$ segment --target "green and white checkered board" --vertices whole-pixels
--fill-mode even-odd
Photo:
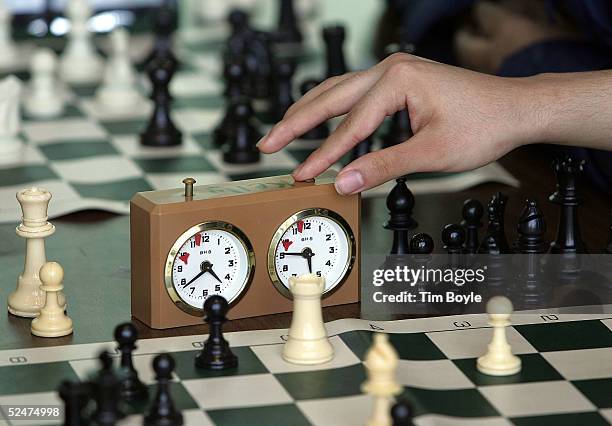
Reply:
[[[366,377],[362,362],[375,331],[386,332],[401,357],[396,377],[404,388],[401,397],[410,401],[414,408],[416,425],[607,425],[612,421],[612,306],[606,306],[596,314],[546,313],[529,314],[515,313],[513,326],[508,328],[507,335],[514,352],[522,358],[523,368],[519,374],[507,377],[484,376],[475,369],[476,358],[485,352],[493,334],[485,315],[475,315],[381,322],[352,319],[344,319],[328,323],[327,328],[336,354],[332,362],[316,366],[295,366],[282,361],[281,352],[287,330],[272,330],[229,333],[225,335],[239,359],[238,369],[219,372],[195,369],[193,360],[206,336],[189,336],[141,340],[133,358],[141,379],[153,387],[152,357],[162,350],[172,353],[177,365],[172,391],[175,402],[185,415],[185,425],[308,425],[351,426],[364,424],[372,410],[372,398],[359,390]],[[0,351],[0,404],[59,404],[55,390],[62,379],[86,379],[97,368],[95,355],[103,349],[115,350],[113,342],[56,347]],[[125,408],[131,414],[119,425],[140,425],[147,402]]]
[[[212,41],[180,46],[177,50],[183,66],[172,81],[171,90],[175,98],[172,111],[175,122],[184,134],[183,145],[175,148],[147,148],[140,145],[139,136],[150,116],[151,106],[149,102],[142,108],[120,115],[99,109],[94,100],[95,87],[67,87],[68,106],[62,117],[51,120],[34,120],[24,115],[22,125],[22,138],[26,142],[22,157],[15,162],[0,165],[0,223],[17,221],[21,214],[14,197],[17,191],[28,186],[41,186],[52,192],[53,196],[49,211],[51,217],[86,209],[100,209],[125,214],[129,212],[129,201],[136,192],[179,187],[183,178],[190,176],[195,178],[199,184],[214,183],[289,173],[319,145],[321,141],[296,141],[283,151],[270,155],[264,155],[257,165],[232,165],[222,162],[222,152],[211,144],[211,132],[220,120],[224,111],[219,43]],[[517,186],[517,181],[498,164],[492,164],[476,171],[458,174],[434,174],[415,176],[410,184],[414,193],[458,190],[491,180]],[[305,76],[322,75],[321,61],[305,60],[300,66],[296,81],[301,81]],[[144,57],[150,45],[150,37],[135,36],[132,45],[133,55],[137,60]],[[370,193],[386,194],[391,188],[387,184]],[[147,93],[148,81],[142,76],[143,93]],[[23,71],[16,74],[25,80],[29,78],[28,73]],[[105,45],[108,40],[102,39],[99,45]]]

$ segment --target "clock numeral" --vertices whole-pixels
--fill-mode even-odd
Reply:
[[[204,289],[202,293],[203,297],[208,297],[208,289]]]
[[[329,260],[324,264],[327,266],[331,266],[331,260]]]
[[[191,293],[190,293],[192,296],[195,290],[195,287],[190,287]]]
[[[224,279],[228,280],[229,282],[230,278],[230,274],[229,273],[225,275]]]
[[[294,274],[290,274],[292,275],[290,276],[297,277],[297,273],[292,273]]]
[[[335,247],[331,246],[333,247],[329,247],[329,253],[335,253]]]
[[[304,229],[309,230],[311,229],[311,223],[307,222],[305,222],[304,225]]]
[[[187,282],[185,278],[182,278],[180,283],[182,284],[180,285],[186,285]]]
[[[292,228],[292,233],[293,235],[297,235],[298,234],[298,230],[297,227],[293,227],[295,228]]]
[[[282,271],[285,272],[289,271],[288,270],[288,265],[283,265]]]
[[[231,254],[230,253],[230,247],[225,247],[224,249],[224,253],[227,255]]]
[[[183,269],[182,265],[178,265],[177,268],[177,272],[179,272],[179,273],[183,271]]]
[[[220,241],[220,237],[219,239],[218,237],[217,244],[220,245],[221,239]]]
[[[318,227],[318,232],[321,232],[322,231],[322,227],[320,224]]]
[[[280,252],[282,253],[279,254],[279,258],[282,259],[286,258],[285,257],[285,253]]]
[[[216,285],[215,288],[215,292],[219,292],[221,291],[221,287],[220,285]]]
[[[233,267],[235,262],[233,261],[235,260],[232,259],[228,260],[228,265],[229,267]]]
[[[210,236],[208,235],[204,235],[203,241],[207,243],[209,242],[210,238]]]
[[[327,234],[325,235],[326,241],[330,241],[332,240],[332,236],[331,234]]]
[[[321,271],[316,271],[316,275],[319,277],[323,276],[322,275]]]

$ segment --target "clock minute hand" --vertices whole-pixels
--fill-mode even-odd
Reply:
[[[201,277],[206,271],[207,270],[202,270],[202,271],[198,273],[195,277],[190,280],[190,281],[183,285],[183,287],[186,287]]]

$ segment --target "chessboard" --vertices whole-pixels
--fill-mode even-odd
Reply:
[[[42,186],[54,194],[49,213],[51,218],[86,209],[97,209],[123,214],[129,213],[129,201],[136,192],[179,187],[185,177],[193,177],[200,185],[291,173],[322,141],[297,140],[280,152],[262,156],[260,162],[250,165],[231,165],[223,161],[221,150],[212,143],[212,132],[224,114],[221,52],[227,27],[215,27],[200,32],[199,37],[188,42],[177,40],[175,51],[181,62],[181,67],[174,77],[170,89],[174,98],[172,112],[175,123],[183,134],[183,144],[177,147],[161,148],[143,147],[138,140],[151,114],[152,106],[149,102],[140,109],[119,115],[99,108],[94,100],[95,86],[66,87],[67,107],[61,117],[48,120],[37,120],[22,113],[21,137],[24,142],[24,150],[19,159],[0,164],[0,223],[14,222],[19,216],[18,206],[14,199],[16,192],[25,187]],[[426,173],[411,175],[408,182],[414,194],[458,191],[486,182],[497,182],[518,187],[518,181],[497,162],[479,169],[463,173]],[[321,54],[309,50],[301,59],[295,78],[296,82],[324,74],[324,62]],[[141,64],[153,45],[151,33],[141,31],[133,34],[130,44],[133,61]],[[59,52],[63,48],[64,38],[22,39],[18,43],[23,52],[32,51],[33,46],[48,46]],[[25,62],[22,68],[2,71],[2,75],[14,74],[26,84],[30,77]],[[368,191],[365,195],[386,195],[392,187],[391,183]],[[99,36],[96,41],[101,53],[108,52],[107,36]],[[140,86],[143,94],[150,93],[150,84],[143,74]]]
[[[245,331],[225,334],[239,360],[238,368],[222,371],[202,370],[194,368],[194,359],[207,336],[187,336],[140,340],[134,355],[134,364],[142,380],[153,390],[155,381],[150,361],[162,349],[171,354],[176,362],[171,392],[175,405],[182,411],[186,424],[209,425],[287,425],[290,418],[292,425],[356,425],[365,423],[372,409],[371,397],[362,393],[359,386],[366,380],[363,360],[375,332],[387,333],[400,358],[397,377],[404,390],[398,398],[408,400],[413,408],[415,425],[605,425],[612,421],[612,363],[612,304],[592,310],[581,308],[563,311],[514,312],[512,326],[507,329],[508,342],[524,364],[521,373],[503,377],[486,376],[476,370],[476,358],[484,353],[493,333],[483,314],[381,322],[353,319],[338,320],[326,324],[336,355],[330,363],[314,366],[298,366],[286,363],[280,356],[287,330]],[[61,404],[55,390],[63,379],[87,380],[97,368],[96,354],[105,349],[117,354],[115,342],[0,351],[0,405],[34,403],[41,405]],[[147,402],[123,407],[129,415],[119,425],[140,425]],[[24,425],[52,423],[22,421],[14,424]],[[0,420],[0,426],[12,424]]]

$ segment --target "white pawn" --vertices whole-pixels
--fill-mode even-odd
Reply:
[[[510,319],[513,309],[511,301],[507,298],[503,296],[495,296],[488,301],[487,306],[487,312],[489,316],[489,323],[493,328],[493,338],[491,342],[488,346],[488,350],[486,354],[478,358],[477,363],[477,369],[484,374],[496,376],[503,376],[517,374],[521,369],[521,359],[512,354],[510,345],[508,344],[506,336],[506,327],[511,324]]]
[[[0,81],[0,164],[14,163],[20,161],[23,153],[23,143],[19,136],[21,128],[21,117],[20,108],[22,88],[22,82],[17,78],[13,76],[9,76]]]
[[[5,0],[0,0],[0,68],[13,68],[18,64],[19,58],[19,52],[12,38],[11,31],[12,33],[12,24],[11,22],[12,16]]]
[[[327,333],[322,316],[321,297],[325,288],[325,279],[312,274],[307,274],[297,277],[289,277],[289,283],[294,302],[294,307],[288,339],[284,346],[282,354],[283,359],[291,363],[309,365],[325,363],[333,359],[334,351],[327,337]]]
[[[46,300],[44,305],[41,309],[38,317],[33,319],[31,325],[31,333],[40,337],[57,337],[69,335],[73,332],[73,325],[72,320],[64,313],[65,307],[61,305],[58,296],[63,288],[62,284],[64,275],[63,269],[57,262],[48,262],[41,268],[39,273],[42,284],[41,289],[46,292]]]
[[[70,21],[71,27],[69,32],[67,45],[61,57],[60,64],[60,73],[63,80],[69,83],[76,84],[89,84],[99,82],[102,75],[104,64],[103,60],[97,52],[87,25],[92,12],[86,0],[69,0],[67,7],[67,15]]]
[[[145,100],[136,88],[137,74],[132,65],[129,52],[129,34],[127,30],[123,28],[117,28],[110,35],[112,53],[106,65],[103,84],[96,92],[96,97],[99,105],[105,109],[116,111],[124,111],[131,110]]]
[[[24,110],[31,116],[37,118],[52,118],[61,115],[64,109],[65,103],[62,86],[57,79],[57,58],[55,53],[50,48],[39,48],[33,53],[30,64],[31,76],[30,84],[24,97]]]
[[[366,355],[365,364],[368,379],[362,384],[362,391],[374,397],[374,406],[372,414],[367,423],[368,426],[392,426],[392,421],[390,411],[393,396],[398,394],[402,391],[402,387],[396,380],[396,372],[399,362],[399,357],[396,351],[391,344],[386,334],[376,333],[371,346]]]

